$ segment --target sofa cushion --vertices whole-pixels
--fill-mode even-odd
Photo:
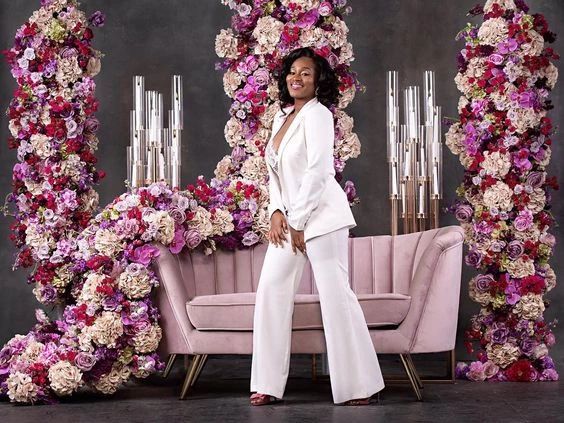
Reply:
[[[190,321],[196,329],[203,330],[252,331],[255,299],[256,292],[196,296],[186,304],[187,313]],[[391,325],[396,326],[400,324],[407,314],[410,306],[411,297],[401,294],[388,293],[384,294],[358,294],[357,296],[369,328],[374,328]],[[323,329],[319,296],[311,294],[296,294],[293,318],[293,330]]]

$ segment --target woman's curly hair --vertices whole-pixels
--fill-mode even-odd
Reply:
[[[338,103],[339,91],[338,87],[339,83],[336,73],[325,58],[317,54],[310,47],[305,47],[296,49],[289,53],[283,60],[280,72],[278,76],[279,99],[282,108],[294,103],[294,99],[291,97],[287,87],[286,78],[290,72],[293,62],[301,57],[309,57],[315,62],[315,76],[316,95],[320,103],[329,108]]]

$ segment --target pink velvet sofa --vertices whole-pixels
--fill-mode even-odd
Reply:
[[[386,235],[349,238],[349,265],[350,283],[360,302],[377,353],[399,354],[417,398],[421,400],[421,382],[409,354],[450,351],[454,349],[456,335],[462,263],[463,231],[459,226],[449,226],[411,234],[392,236]],[[164,246],[159,246],[161,253],[154,267],[162,282],[156,294],[162,316],[163,338],[159,347],[160,356],[168,356],[167,375],[177,355],[187,355],[191,358],[181,395],[184,399],[189,389],[193,386],[210,354],[252,354],[252,335],[255,294],[267,245],[261,244],[251,248],[232,252],[218,251],[208,256],[198,252],[173,255]],[[319,302],[311,266],[307,263],[304,270],[299,291],[296,297],[293,319],[292,353],[325,353],[326,349]]]

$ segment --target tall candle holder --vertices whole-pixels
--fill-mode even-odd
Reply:
[[[441,107],[435,105],[435,75],[433,71],[425,71],[423,89],[423,115],[421,115],[421,94],[418,86],[409,86],[404,89],[402,97],[404,105],[403,124],[400,124],[400,109],[399,104],[400,96],[397,71],[388,71],[387,76],[386,108],[387,122],[387,158],[389,166],[389,197],[391,205],[391,235],[397,235],[399,231],[399,221],[403,221],[403,233],[410,233],[439,227],[440,198],[442,200],[442,172]]]
[[[400,96],[397,71],[387,71],[386,107],[387,123],[387,159],[389,166],[389,197],[391,205],[391,235],[397,235],[399,231],[399,220],[403,222],[403,234],[411,233],[439,227],[440,200],[442,199],[442,146],[441,107],[435,104],[435,75],[433,71],[425,71],[423,89],[423,115],[421,116],[420,91],[418,86],[409,86],[404,89],[402,97],[404,102],[403,123],[400,124],[400,111],[399,104]],[[448,375],[444,378],[425,378],[418,381],[438,383],[455,383],[455,353],[452,349],[448,354],[446,366]]]
[[[155,90],[145,91],[145,76],[133,76],[134,110],[130,110],[130,135],[131,145],[127,147],[127,181],[131,189],[149,185],[155,182],[164,181],[172,188],[179,188],[181,184],[181,174],[180,170],[181,162],[181,133],[183,129],[183,101],[182,76],[173,74],[171,82],[171,109],[168,114],[168,127],[164,127],[163,95]]]

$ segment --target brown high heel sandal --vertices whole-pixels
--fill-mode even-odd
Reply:
[[[364,398],[360,399],[353,399],[349,400],[344,403],[345,406],[354,406],[365,405],[369,405],[370,401],[370,398]]]
[[[250,398],[251,402],[251,405],[256,406],[271,404],[283,401],[269,394],[253,393]]]
[[[352,406],[369,405],[372,397],[371,397],[366,398],[352,399],[343,403],[343,405],[348,406]],[[379,398],[379,391],[377,394],[376,402],[379,403],[380,399]]]

